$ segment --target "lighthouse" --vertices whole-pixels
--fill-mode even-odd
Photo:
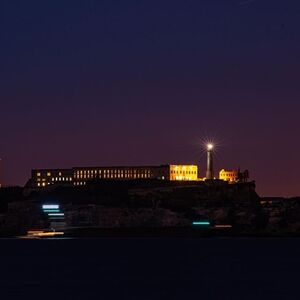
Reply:
[[[212,144],[207,144],[207,165],[206,178],[207,180],[211,180],[214,179],[213,168],[213,153],[214,145]]]

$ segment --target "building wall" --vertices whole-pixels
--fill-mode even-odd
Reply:
[[[222,180],[231,182],[235,182],[238,181],[238,171],[234,170],[230,171],[222,169],[219,174],[219,179]]]
[[[198,180],[198,166],[194,165],[170,165],[170,180],[173,181],[194,181]]]
[[[185,180],[190,181],[198,179],[198,167],[194,165],[163,165],[159,166],[132,166],[110,167],[77,167],[70,169],[46,169],[32,170],[32,176],[30,182],[31,185],[35,187],[45,187],[56,184],[71,186],[80,186],[85,185],[87,181],[94,180],[130,180],[147,179],[172,180]]]
[[[42,169],[38,170],[32,170],[32,175],[31,180],[33,185],[37,187],[44,187],[55,184],[59,183],[61,185],[71,185],[73,182],[73,174],[72,169]]]
[[[124,180],[147,179],[154,179],[169,180],[169,166],[165,165],[166,166],[132,166],[110,167],[105,167],[77,168],[73,168],[74,185],[84,185],[86,181],[91,180],[99,179],[110,180]]]

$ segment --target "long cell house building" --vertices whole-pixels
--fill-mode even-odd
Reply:
[[[53,185],[64,185],[81,186],[86,185],[87,182],[93,180],[128,180],[153,179],[175,181],[194,181],[198,180],[198,165],[162,165],[160,166],[124,166],[118,167],[114,166],[108,167],[75,167],[71,169],[38,169],[32,170],[31,178],[28,183],[29,186],[41,188]]]

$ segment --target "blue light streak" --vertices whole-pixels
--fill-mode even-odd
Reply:
[[[46,204],[41,206],[43,207],[41,208],[46,209],[59,209],[59,205],[53,204]]]
[[[195,226],[210,226],[210,222],[208,221],[198,221],[191,223]]]
[[[48,213],[48,216],[64,216],[64,213]]]
[[[52,210],[48,209],[44,209],[46,210],[42,210],[46,213],[58,213],[61,211],[58,209],[50,209]]]

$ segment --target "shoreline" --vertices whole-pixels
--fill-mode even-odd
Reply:
[[[246,232],[234,230],[216,230],[212,228],[209,229],[179,228],[110,228],[73,228],[71,229],[63,230],[64,234],[60,236],[46,237],[40,237],[18,234],[10,234],[0,235],[0,239],[11,238],[36,239],[56,239],[73,238],[77,239],[94,238],[162,238],[184,238],[191,238],[195,239],[200,238],[237,238],[235,239],[244,238],[300,238],[300,233],[296,232]]]

